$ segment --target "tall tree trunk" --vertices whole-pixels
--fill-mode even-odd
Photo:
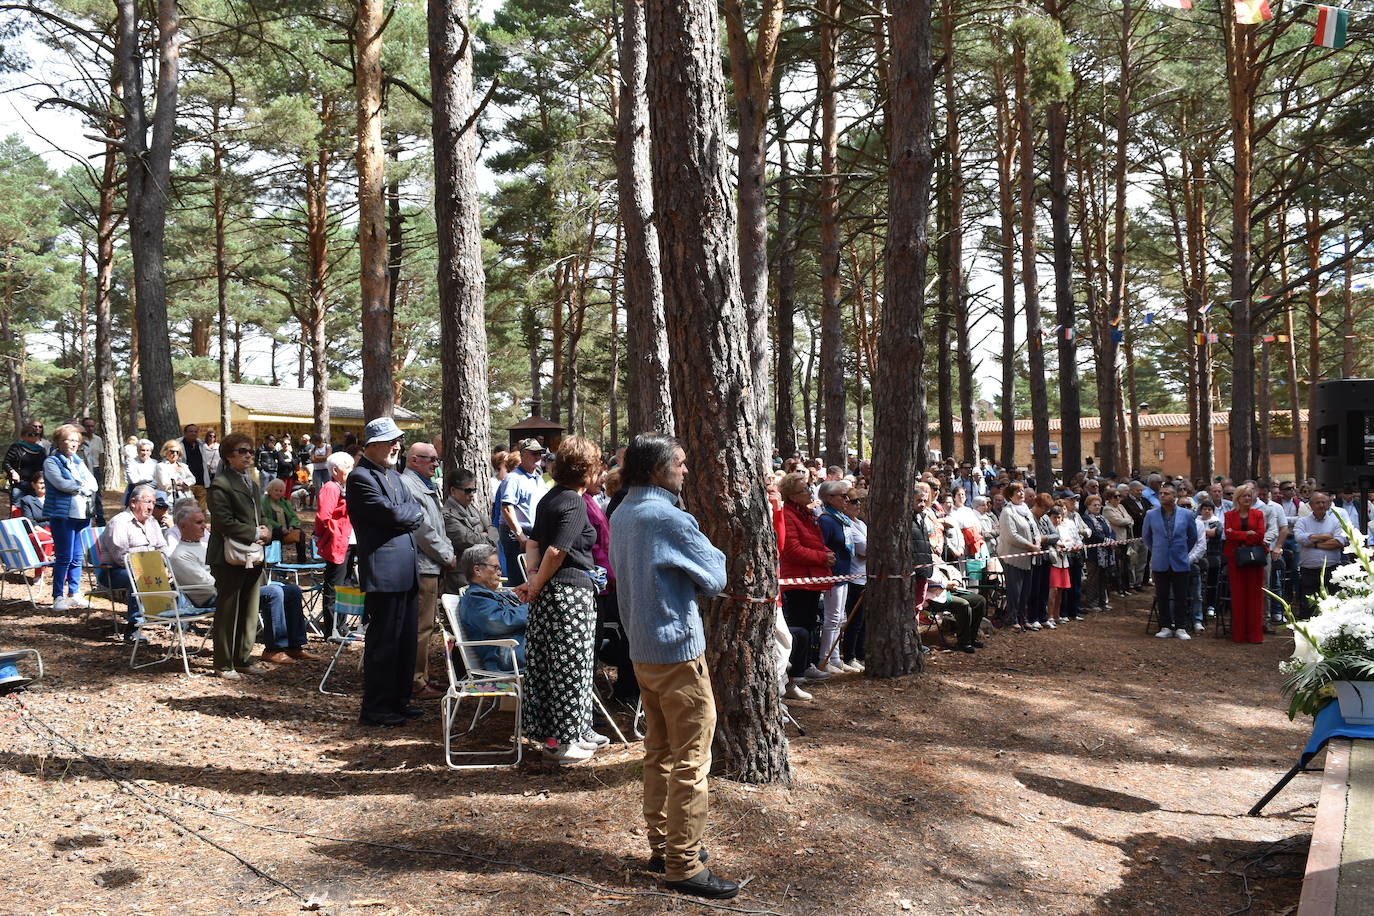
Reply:
[[[176,437],[180,433],[176,404],[166,297],[165,242],[166,213],[170,195],[171,165],[178,94],[180,32],[177,0],[157,0],[158,63],[151,133],[143,91],[143,69],[139,41],[139,5],[137,0],[116,0],[118,41],[116,45],[124,91],[124,138],[127,166],[126,192],[135,284],[140,305],[135,315],[140,323],[138,338],[143,408],[150,437],[158,442]]]
[[[620,445],[619,401],[620,353],[619,296],[623,243],[623,223],[618,221],[616,227],[609,300],[611,326],[609,346],[610,352],[610,363],[608,385],[609,444],[614,448]]]
[[[119,223],[115,208],[118,191],[118,149],[113,145],[106,145],[99,189],[96,230],[96,277],[94,306],[95,326],[94,364],[96,383],[97,420],[99,433],[106,445],[102,489],[122,490],[125,477],[119,447],[122,443],[119,428],[112,343],[112,311],[111,294],[114,274],[115,240]],[[117,101],[121,92],[117,66],[111,76],[111,99]],[[110,138],[119,137],[119,118],[112,118],[107,128]]]
[[[443,455],[449,480],[460,467],[474,473],[478,505],[491,505],[489,464],[491,447],[487,341],[485,319],[485,279],[481,249],[481,227],[476,159],[477,140],[476,119],[478,103],[473,91],[473,57],[466,0],[428,0],[428,29],[435,168],[435,207],[438,250],[438,283],[441,308],[441,363],[443,379]]]
[[[797,450],[797,434],[795,418],[795,293],[797,241],[793,223],[794,211],[798,206],[794,200],[789,155],[780,100],[775,98],[773,109],[777,124],[779,166],[777,204],[777,245],[778,279],[775,311],[776,345],[774,380],[774,442],[783,458],[791,457]]]
[[[386,155],[391,164],[390,176],[386,184],[387,277],[387,309],[394,325],[401,287],[401,278],[405,252],[405,217],[401,210],[399,153],[400,149],[399,139],[393,133],[389,138]],[[402,382],[402,367],[407,348],[402,347],[399,352],[392,352],[393,402],[400,404]]]
[[[1293,299],[1290,295],[1283,304],[1285,340],[1283,344],[1283,350],[1294,458],[1294,480],[1299,483],[1305,478],[1304,457],[1304,440],[1300,410],[1301,401],[1298,377],[1296,343],[1294,331],[1294,312]],[[1280,258],[1280,286],[1287,290],[1289,277],[1287,251],[1287,217],[1281,213],[1277,217]],[[1320,276],[1315,272],[1320,262],[1320,250],[1309,240],[1309,269],[1313,270],[1312,284],[1310,289],[1314,303],[1319,299]],[[1314,449],[1310,453],[1315,461],[1316,453]],[[1316,380],[1310,377],[1309,384]],[[1315,253],[1315,263],[1311,258]]]
[[[130,323],[130,331],[129,384],[127,408],[128,412],[126,427],[131,433],[145,429],[141,420],[141,378],[139,354],[139,298],[136,283],[129,289]],[[147,435],[152,436],[151,431],[147,431]]]
[[[840,304],[840,270],[838,143],[836,64],[838,33],[836,19],[840,13],[840,0],[822,0],[818,9],[820,46],[817,70],[817,79],[822,111],[820,216],[820,264],[822,293],[821,324],[821,367],[825,438],[824,458],[827,465],[847,466],[847,429],[845,392],[843,322]]]
[[[232,432],[228,341],[229,326],[227,297],[228,275],[226,256],[226,205],[224,191],[224,150],[220,137],[220,111],[217,105],[212,110],[212,138],[214,245],[218,331],[218,365],[220,408],[220,438]]]
[[[1354,265],[1351,255],[1351,246],[1350,235],[1348,227],[1343,235],[1343,244],[1345,261],[1342,297],[1342,331],[1343,339],[1341,377],[1347,379],[1357,377],[1355,349],[1356,337],[1353,281]],[[1349,213],[1348,203],[1344,203],[1345,212]],[[1309,415],[1309,423],[1316,419]]]
[[[955,331],[955,352],[958,369],[958,384],[962,458],[976,463],[978,459],[976,420],[974,410],[975,384],[970,335],[970,317],[967,309],[966,280],[962,270],[964,199],[963,153],[959,120],[959,101],[957,92],[954,0],[943,0],[941,13],[943,40],[946,58],[944,66],[945,128],[948,153],[947,184],[948,229],[945,236],[946,272],[951,289],[951,313]]]
[[[952,316],[958,291],[950,279],[950,249],[947,236],[950,230],[947,187],[937,186],[936,236],[940,241],[936,247],[937,285],[937,308],[934,333],[935,339],[937,390],[937,421],[941,459],[955,457],[953,350],[951,335]]]
[[[770,509],[762,483],[765,466],[759,432],[753,423],[749,349],[739,330],[747,320],[740,285],[726,146],[724,80],[717,51],[718,24],[715,0],[681,0],[677,2],[647,5],[648,85],[653,157],[653,181],[658,214],[667,323],[672,354],[670,366],[676,422],[695,473],[688,475],[685,497],[708,538],[726,552],[728,582],[724,594],[704,606],[707,666],[712,675],[718,713],[715,741],[719,769],[732,778],[751,783],[786,783],[791,779],[773,658],[777,555]]]
[[[88,269],[89,251],[84,231],[79,234],[78,240],[81,250],[79,272],[79,311],[75,343],[75,357],[77,369],[77,398],[72,415],[82,422],[89,413],[88,344],[88,322],[89,316],[88,285],[89,280]]]
[[[658,231],[655,221],[650,154],[651,143],[646,79],[647,65],[644,0],[623,0],[621,40],[619,55],[620,88],[616,134],[616,164],[620,216],[625,229],[624,281],[629,435],[651,431],[672,433],[674,426],[668,371],[668,347],[661,276]]]
[[[1015,52],[1015,68],[1020,148],[1020,197],[1022,282],[1027,343],[1035,474],[1038,488],[1051,490],[1054,484],[1053,463],[1049,448],[1049,424],[1044,347],[1041,325],[1036,257],[1036,231],[1033,108],[1029,97],[1027,65],[1024,50],[1018,46]]]
[[[1016,351],[1016,252],[1015,241],[1016,211],[1013,176],[1017,145],[1015,117],[1007,98],[1005,77],[999,65],[994,65],[994,99],[996,116],[997,144],[998,211],[1000,216],[999,248],[1002,291],[1001,427],[1000,464],[1009,470],[1016,466],[1015,407]]]
[[[358,0],[354,31],[356,62],[354,70],[357,104],[357,138],[359,286],[361,303],[363,412],[368,419],[394,414],[392,339],[394,319],[387,294],[387,244],[384,190],[384,152],[382,142],[382,33],[384,26],[383,0]]]
[[[1251,273],[1252,264],[1251,213],[1253,151],[1251,146],[1255,81],[1253,56],[1255,26],[1236,22],[1233,4],[1221,3],[1220,7],[1225,43],[1234,177],[1231,188],[1230,293],[1232,316],[1232,332],[1239,344],[1233,347],[1231,408],[1229,420],[1230,476],[1238,481],[1254,476],[1255,452],[1253,430],[1255,415],[1255,392]]]
[[[783,20],[783,0],[763,0],[757,25],[756,41],[751,48],[741,0],[723,0],[737,120],[737,163],[738,251],[748,333],[755,421],[760,431],[764,430],[770,401],[767,380],[771,362],[768,323],[768,215],[765,191],[766,157],[765,130],[777,48]]]
[[[891,34],[888,208],[885,291],[874,393],[873,487],[869,501],[873,543],[868,560],[872,577],[865,597],[867,620],[866,671],[872,677],[894,677],[922,670],[920,642],[916,627],[912,572],[910,496],[926,455],[927,422],[923,374],[918,369],[924,364],[924,295],[928,252],[927,221],[933,160],[930,139],[932,117],[931,10],[929,0],[891,0]]]
[[[1060,400],[1061,460],[1066,481],[1083,466],[1081,423],[1080,381],[1077,363],[1077,344],[1075,330],[1076,309],[1073,292],[1072,235],[1069,219],[1069,199],[1067,177],[1067,153],[1068,111],[1066,102],[1055,102],[1047,111],[1050,160],[1050,208],[1055,286],[1058,363],[1058,376]]]
[[[330,443],[332,431],[328,406],[327,319],[328,315],[327,288],[329,265],[328,171],[330,158],[327,149],[321,147],[313,162],[306,162],[308,274],[309,303],[307,309],[306,333],[310,340],[311,352],[312,400],[315,414],[315,441]],[[236,344],[235,380],[238,381],[238,348]],[[328,116],[327,102],[322,121]]]
[[[1311,304],[1308,316],[1308,352],[1307,383],[1309,418],[1315,418],[1317,403],[1317,386],[1322,377],[1320,332],[1322,311],[1321,292],[1321,212],[1317,206],[1305,208],[1307,266],[1311,276],[1308,292]],[[1318,432],[1317,423],[1309,422],[1306,443],[1298,424],[1299,394],[1296,383],[1296,338],[1290,325],[1284,350],[1288,361],[1294,367],[1291,400],[1296,468],[1295,476],[1299,482],[1303,479],[1304,464],[1302,459],[1304,447],[1314,460],[1317,454]],[[1284,308],[1291,325],[1291,298]]]
[[[1257,389],[1258,396],[1259,430],[1257,445],[1258,459],[1258,472],[1261,479],[1270,478],[1272,473],[1271,458],[1271,429],[1272,423],[1270,383],[1271,375],[1271,350],[1269,341],[1261,341],[1260,350],[1260,374]]]
[[[3,348],[3,358],[10,387],[10,396],[16,439],[21,434],[29,419],[30,407],[23,369],[26,362],[26,348],[22,333],[12,333],[11,320],[13,305],[13,284],[5,283],[4,304],[0,308],[0,344]]]

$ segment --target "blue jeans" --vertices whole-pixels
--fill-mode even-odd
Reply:
[[[1202,623],[1204,619],[1203,590],[1203,570],[1202,561],[1191,564],[1189,576],[1189,599],[1191,610],[1191,616],[1194,623]]]
[[[1271,557],[1268,565],[1267,588],[1276,595],[1281,595],[1285,594],[1286,568],[1283,558],[1276,560]],[[1284,619],[1284,611],[1279,599],[1265,596],[1270,617],[1274,621],[1280,621]]]
[[[86,518],[53,518],[48,521],[53,540],[55,555],[53,570],[53,599],[79,595],[79,588],[81,565],[81,558],[78,546],[80,531],[87,527],[90,520]]]
[[[290,583],[271,582],[262,584],[260,588],[260,613],[262,624],[259,637],[269,651],[303,647],[307,642],[307,629],[302,610],[302,593],[300,588]]]
[[[111,589],[125,591],[127,607],[126,620],[130,628],[140,627],[143,617],[141,605],[132,593],[130,580],[126,569],[121,566],[101,568],[97,571],[96,578],[99,583]]]

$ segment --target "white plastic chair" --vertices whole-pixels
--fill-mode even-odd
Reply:
[[[487,769],[505,766],[518,766],[524,756],[521,728],[523,685],[518,659],[512,657],[513,670],[509,672],[484,668],[474,649],[478,647],[501,647],[513,651],[518,644],[514,638],[487,640],[468,640],[464,637],[458,610],[464,589],[458,593],[442,595],[441,601],[444,622],[445,662],[449,679],[449,687],[442,700],[442,721],[446,765],[454,769]],[[473,751],[454,751],[454,739],[470,734],[485,717],[500,708],[501,699],[509,697],[514,699],[514,723],[511,750]],[[473,717],[465,730],[456,733],[455,724],[463,701],[470,698],[476,701]],[[510,757],[487,763],[460,763],[454,759],[488,758],[498,756]],[[456,648],[467,672],[461,678],[458,674],[452,658]]]

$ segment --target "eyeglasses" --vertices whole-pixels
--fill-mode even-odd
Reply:
[[[420,458],[418,459],[432,463],[438,463],[441,459],[436,456],[427,456],[421,455],[415,457]]]
[[[252,449],[248,447],[240,447],[231,451],[231,455],[252,455]]]
[[[499,571],[501,568],[499,563],[485,562],[487,563],[483,563],[477,564],[478,566],[495,569]]]
[[[474,494],[478,491],[476,487],[470,487],[468,488],[458,488],[462,492],[469,494]]]

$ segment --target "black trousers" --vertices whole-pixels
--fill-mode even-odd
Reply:
[[[1064,590],[1061,600],[1059,611],[1061,617],[1078,617],[1082,614],[1080,610],[1084,565],[1080,555],[1071,557],[1068,568],[1070,573],[1071,588]]]
[[[841,658],[846,661],[858,660],[862,661],[864,657],[866,635],[864,607],[859,602],[864,592],[865,586],[850,582],[848,589],[846,603],[846,618],[853,614],[842,636],[841,649]]]
[[[499,533],[499,545],[505,560],[505,567],[506,587],[513,588],[524,583],[526,578],[519,565],[519,558],[523,553],[519,543],[514,534],[508,528],[501,526]]]
[[[601,661],[617,669],[617,677],[613,690],[616,699],[633,703],[639,696],[639,687],[630,656],[628,640],[620,623],[618,596],[614,590],[596,595],[597,623],[597,656]],[[612,622],[616,626],[608,627]]]
[[[1176,629],[1186,627],[1189,617],[1188,589],[1191,571],[1153,570],[1160,625],[1163,629]]]
[[[367,629],[364,647],[363,668],[364,680],[361,712],[363,716],[376,717],[402,713],[408,705],[412,687],[418,636],[418,586],[404,592],[367,592],[364,601]]]
[[[796,627],[806,630],[809,636],[809,644],[811,648],[812,661],[816,660],[815,654],[819,649],[820,638],[821,602],[822,592],[800,589],[790,589],[782,592],[783,611],[785,620],[789,627]]]
[[[1032,566],[1027,601],[1027,622],[1044,624],[1048,619],[1049,577],[1050,564],[1047,558],[1045,561]]]
[[[810,660],[812,648],[809,631],[801,627],[791,626],[788,627],[792,640],[792,646],[789,658],[789,678],[800,678],[810,664]]]
[[[1313,611],[1313,604],[1317,599],[1319,591],[1319,583],[1324,584],[1329,594],[1332,574],[1335,567],[1327,566],[1325,567],[1301,567],[1299,571],[1299,592],[1292,608],[1294,617],[1300,620],[1309,619]]]

